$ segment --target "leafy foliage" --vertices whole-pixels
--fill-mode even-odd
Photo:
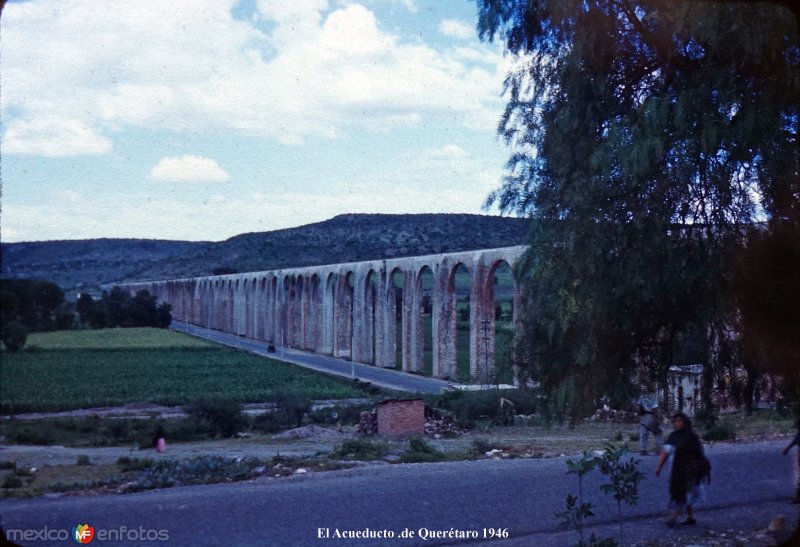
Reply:
[[[76,304],[83,321],[95,328],[136,327],[152,327],[167,328],[171,322],[171,307],[168,303],[157,304],[157,298],[146,290],[140,290],[133,296],[121,287],[115,286],[109,291],[103,291],[102,297],[96,302],[89,294],[82,294]]]
[[[575,474],[578,478],[578,495],[567,494],[565,502],[565,511],[555,514],[568,526],[574,527],[579,531],[580,539],[578,546],[613,546],[618,544],[611,538],[600,539],[592,535],[588,542],[584,541],[583,528],[585,520],[594,515],[592,502],[583,502],[583,478],[593,470],[598,469],[610,480],[599,487],[604,493],[613,495],[618,507],[620,534],[620,544],[622,544],[622,504],[633,505],[638,504],[638,485],[645,476],[638,468],[640,461],[634,458],[627,458],[627,448],[617,448],[612,443],[607,443],[601,456],[595,456],[585,451],[580,459],[567,459],[567,474]]]
[[[447,459],[447,455],[442,452],[433,446],[422,437],[414,436],[408,440],[409,445],[407,450],[402,455],[400,460],[404,463],[416,463],[435,462],[442,461]]]
[[[618,508],[619,524],[619,543],[623,543],[622,518],[622,503],[634,507],[638,502],[638,485],[646,477],[638,468],[640,461],[632,457],[626,457],[628,452],[626,448],[617,448],[609,443],[605,447],[600,465],[601,472],[608,477],[609,483],[600,486],[601,490],[607,494],[612,494]]]
[[[565,511],[555,514],[568,526],[573,526],[579,531],[580,537],[580,544],[583,544],[583,525],[585,520],[594,515],[592,502],[583,502],[583,478],[601,463],[601,459],[595,456],[591,456],[589,452],[584,452],[581,458],[576,460],[572,459],[567,459],[566,464],[568,469],[567,474],[575,474],[578,478],[578,495],[567,494],[565,502]]]
[[[769,232],[754,230],[750,235],[748,247],[738,258],[734,280],[736,300],[741,311],[744,352],[751,368],[757,368],[756,372],[769,372],[782,376],[789,398],[796,401],[800,396],[800,340],[797,335],[800,330],[800,285],[797,281],[800,277],[800,217],[776,223]]]
[[[18,321],[32,331],[41,331],[52,330],[58,326],[57,311],[64,302],[64,294],[59,286],[51,282],[33,279],[0,279],[0,299],[2,299],[2,324],[12,321]]]
[[[350,439],[344,441],[335,448],[333,455],[338,458],[364,461],[377,460],[382,459],[388,452],[388,447],[385,442],[380,442],[362,438]]]
[[[575,420],[596,407],[598,395],[611,391],[640,364],[652,379],[662,382],[687,331],[708,333],[699,350],[704,362],[716,368],[716,348],[737,317],[730,298],[733,265],[746,240],[743,225],[800,217],[798,126],[800,119],[800,54],[797,27],[788,10],[764,3],[704,2],[649,3],[632,0],[479,0],[478,30],[484,39],[502,38],[515,63],[506,80],[509,101],[498,131],[513,148],[504,183],[487,201],[532,219],[529,250],[515,272],[523,287],[524,334],[518,353],[531,377],[542,384],[557,412],[568,412]]]
[[[17,321],[11,321],[1,326],[0,329],[0,339],[7,349],[11,352],[16,352],[23,348],[26,342],[29,333],[27,328],[22,324]]]
[[[207,423],[210,428],[210,432],[213,437],[232,437],[244,427],[246,421],[241,411],[241,405],[234,401],[220,397],[208,398],[201,399],[187,407],[187,412],[191,415],[201,419]]]

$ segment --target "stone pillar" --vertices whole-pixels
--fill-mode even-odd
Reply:
[[[375,318],[373,335],[375,338],[374,351],[375,349],[374,364],[379,367],[390,368],[394,365],[394,324],[390,322],[389,315],[392,314],[391,318],[393,321],[394,303],[390,308],[388,297],[390,279],[384,262],[376,277],[375,296]]]
[[[393,280],[393,271],[386,271],[385,267],[382,271],[382,280],[381,285],[382,291],[378,298],[381,300],[379,317],[381,332],[378,339],[381,341],[378,357],[377,365],[385,368],[393,368],[396,366],[397,352],[397,317],[396,290]]]
[[[424,362],[424,326],[421,311],[423,303],[423,295],[424,291],[421,271],[414,272],[412,285],[408,287],[410,292],[409,299],[411,308],[409,311],[409,345],[407,370],[415,372],[423,371]]]
[[[335,332],[334,341],[335,345],[334,350],[334,357],[352,359],[353,327],[353,294],[352,279],[348,279],[348,275],[353,275],[347,273],[339,276],[337,287],[334,314],[334,320]]]
[[[436,350],[434,361],[434,376],[446,379],[454,379],[457,358],[456,303],[455,281],[454,277],[455,273],[454,269],[458,264],[452,265],[447,261],[443,261],[436,282],[438,296],[435,300],[434,310],[437,312],[438,318],[434,332]]]
[[[473,284],[470,302],[471,315],[470,320],[470,367],[471,375],[480,383],[489,383],[494,363],[494,311],[492,290],[487,288],[489,273],[485,260],[482,256],[475,264],[473,275]]]
[[[368,272],[366,276],[363,271],[357,271],[350,275],[353,284],[352,301],[352,328],[351,357],[353,361],[361,363],[369,363],[369,353],[366,342],[368,326],[367,280]]]
[[[320,351],[325,354],[333,355],[335,343],[335,319],[336,295],[338,282],[335,274],[330,274],[323,280],[324,286],[322,301],[321,306],[322,310],[321,343]]]

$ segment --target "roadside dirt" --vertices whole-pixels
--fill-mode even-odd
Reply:
[[[182,460],[200,456],[222,456],[228,458],[254,457],[266,460],[278,456],[308,458],[332,453],[343,440],[359,437],[354,427],[324,427],[309,425],[275,435],[257,435],[240,438],[195,442],[171,443],[167,438],[167,452],[159,453],[152,449],[141,450],[136,446],[81,448],[54,446],[0,445],[0,462],[14,462],[18,468],[31,470],[38,475],[70,476],[73,480],[83,477],[91,478],[92,473],[113,473],[118,459],[122,457],[159,460]],[[540,427],[530,426],[475,429],[453,437],[427,439],[438,449],[450,454],[471,454],[475,457],[492,458],[520,457],[540,458],[577,455],[586,450],[599,450],[609,441],[637,446],[630,439],[637,429],[635,424],[587,422],[573,429],[565,426]],[[779,545],[779,539],[785,538],[796,523],[796,510],[776,507],[768,513],[787,514],[787,520],[781,533],[769,533],[767,527],[770,523],[765,514],[764,522],[757,529],[741,530],[732,525],[723,527],[712,533],[681,534],[680,538],[663,537],[658,541],[649,540],[634,543],[641,547],[669,547],[681,545],[694,545],[699,547],[760,546]],[[165,418],[184,416],[180,409],[141,404],[117,408],[84,410],[57,414],[61,416],[115,416],[151,418],[155,415]],[[789,435],[775,433],[754,435],[733,443],[718,443],[718,449],[735,449],[735,444],[785,438]],[[388,441],[390,454],[401,454],[406,443],[402,441]],[[89,457],[90,466],[76,465],[81,456]],[[33,419],[45,416],[40,414],[17,419]],[[255,413],[265,411],[256,407],[248,410]]]

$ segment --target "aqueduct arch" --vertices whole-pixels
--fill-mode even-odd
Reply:
[[[468,375],[472,380],[485,381],[494,369],[499,329],[512,332],[518,321],[519,291],[511,278],[510,271],[525,249],[520,246],[465,252],[277,270],[129,284],[126,288],[133,292],[146,288],[162,302],[169,303],[177,320],[278,345],[330,355],[380,367],[399,369],[452,380],[465,379],[467,362],[459,362],[459,353],[468,355]]]

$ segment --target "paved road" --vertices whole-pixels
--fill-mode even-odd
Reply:
[[[577,543],[577,533],[560,529],[554,513],[562,509],[565,494],[576,490],[576,477],[566,475],[564,458],[529,460],[489,460],[435,464],[375,465],[355,470],[299,475],[283,479],[261,479],[246,483],[185,487],[127,495],[1,501],[0,506],[2,525],[8,530],[48,531],[52,536],[83,522],[107,533],[118,533],[125,526],[123,540],[112,544],[137,545],[136,534],[168,534],[168,545],[266,545],[270,546],[377,545],[456,545],[482,543],[510,546],[557,546]],[[708,450],[714,469],[708,504],[698,512],[699,526],[690,531],[696,534],[715,529],[765,527],[773,515],[783,513],[791,523],[797,519],[796,506],[790,505],[790,458],[780,455],[783,440],[751,445],[719,445]],[[625,532],[628,539],[679,537],[689,532],[685,527],[669,531],[662,525],[668,477],[655,478],[652,471],[657,459],[646,457],[641,468],[647,472],[638,506],[626,510]],[[599,477],[590,475],[584,486],[587,498],[598,506],[593,520],[607,536],[616,533],[615,506],[598,490]],[[483,534],[483,528],[508,530],[509,539],[500,541],[418,537],[421,530]],[[390,531],[394,538],[336,539],[336,532],[374,532]],[[24,542],[28,545],[64,545],[65,541]],[[414,538],[400,539],[404,529],[414,533]]]
[[[180,322],[174,320],[170,326],[174,330],[247,351],[256,354],[287,362],[326,373],[347,378],[354,378],[391,389],[414,393],[439,393],[452,387],[450,383],[442,380],[414,375],[368,365],[278,346],[276,353],[267,353],[267,343]]]

